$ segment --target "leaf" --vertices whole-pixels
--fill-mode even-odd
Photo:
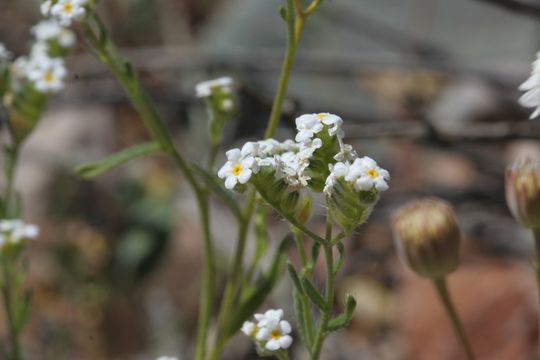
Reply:
[[[84,178],[89,179],[100,175],[114,168],[124,164],[133,159],[156,153],[161,151],[161,147],[159,144],[152,142],[146,142],[148,143],[143,143],[124,149],[104,159],[94,162],[82,165],[76,168],[75,171]]]
[[[220,197],[238,219],[242,219],[242,214],[236,200],[230,191],[224,188],[222,182],[216,175],[212,174],[206,170],[195,163],[191,163],[191,167],[199,176],[207,186],[209,188],[218,196]]]
[[[356,305],[356,300],[351,295],[347,295],[346,303],[344,312],[333,319],[330,320],[326,327],[326,331],[335,331],[340,329],[348,325],[351,320],[353,316]]]
[[[298,291],[302,294],[304,294],[304,290],[301,283],[300,279],[292,263],[288,262],[287,264],[287,268],[291,279],[297,291]]]
[[[302,286],[306,294],[317,307],[323,311],[327,311],[326,310],[328,306],[323,298],[313,285],[307,278],[303,277],[301,279]]]
[[[279,10],[279,14],[283,20],[287,22],[288,21],[288,17],[287,10],[284,6],[280,6],[278,12]]]
[[[228,336],[232,336],[253,313],[260,307],[274,287],[284,270],[289,249],[292,239],[289,235],[283,239],[273,258],[272,264],[268,272],[257,285],[253,292],[245,298],[237,308],[235,312],[231,317],[231,322],[227,324],[226,333]]]
[[[339,256],[338,261],[335,262],[333,268],[333,274],[336,275],[339,271],[343,263],[344,259],[344,251],[345,251],[343,243],[339,242],[341,243],[337,243],[336,246],[339,252]]]
[[[306,345],[306,348],[310,349],[312,345],[309,339],[308,334],[309,330],[307,327],[306,320],[304,316],[305,312],[304,311],[304,304],[301,298],[302,294],[297,290],[293,290],[293,296],[294,312],[297,324],[298,331],[302,342]]]

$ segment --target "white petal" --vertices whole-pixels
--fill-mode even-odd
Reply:
[[[225,187],[228,189],[232,189],[236,186],[237,182],[237,178],[236,177],[231,175],[227,177],[225,183]]]
[[[252,174],[252,171],[248,169],[244,169],[238,176],[238,181],[242,184],[244,184],[248,182]]]
[[[229,161],[236,162],[238,162],[241,158],[242,157],[241,150],[236,148],[234,149],[232,149],[226,152],[226,155]]]
[[[265,341],[269,339],[270,337],[270,331],[266,328],[261,328],[256,335],[256,339],[260,341]]]
[[[267,342],[265,346],[266,348],[267,349],[271,351],[275,351],[280,349],[280,342],[277,340],[272,339]]]
[[[282,334],[289,334],[292,330],[291,326],[289,322],[285,320],[281,320],[279,324],[280,328]]]
[[[223,178],[230,175],[232,171],[232,163],[230,162],[228,162],[224,164],[218,172],[218,176],[219,178]]]
[[[286,335],[279,338],[279,341],[281,348],[286,349],[288,349],[291,345],[293,341],[292,337],[288,335]]]

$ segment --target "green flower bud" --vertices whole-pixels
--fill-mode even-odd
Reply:
[[[351,184],[342,179],[338,179],[334,187],[331,195],[328,199],[328,204],[337,223],[348,233],[352,232],[355,228],[367,221],[375,205],[379,201],[379,196],[377,190],[356,192]]]
[[[393,218],[393,232],[398,255],[402,261],[420,276],[436,279],[443,277],[457,268],[459,261],[460,232],[453,209],[447,202],[434,198],[430,198],[412,202],[399,209]]]
[[[506,171],[505,182],[507,204],[512,214],[517,221],[525,227],[535,229],[540,227],[540,161],[529,159],[516,162],[508,167]]]
[[[312,199],[310,196],[306,196],[301,199],[301,200],[298,205],[296,212],[296,218],[300,224],[306,224],[311,219],[312,213]]]
[[[26,84],[20,92],[17,93],[5,104],[9,111],[9,128],[13,136],[17,142],[23,141],[32,131],[40,119],[42,114],[45,110],[48,99],[48,95],[35,90],[31,84]]]

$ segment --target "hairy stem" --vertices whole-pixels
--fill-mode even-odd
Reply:
[[[11,265],[8,259],[2,259],[3,277],[4,282],[2,285],[3,302],[7,319],[9,335],[11,345],[11,349],[9,359],[12,360],[19,360],[23,359],[20,345],[19,332],[15,319],[14,296],[12,282],[12,272],[10,268]]]
[[[311,359],[316,360],[319,358],[322,347],[322,345],[327,334],[327,326],[330,319],[330,316],[334,299],[334,279],[335,275],[333,270],[334,266],[332,239],[332,217],[329,211],[327,215],[326,232],[325,243],[323,247],[324,248],[326,268],[325,299],[326,309],[322,312],[322,316],[320,322],[319,327],[311,353]]]
[[[474,360],[475,357],[461,322],[452,302],[450,295],[447,287],[446,280],[443,276],[443,278],[433,280],[439,296],[450,319],[455,333],[462,345],[466,354],[468,360]]]

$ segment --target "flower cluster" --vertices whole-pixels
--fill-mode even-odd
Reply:
[[[282,349],[288,349],[291,345],[293,340],[290,334],[292,330],[291,326],[288,321],[282,319],[284,310],[280,309],[275,310],[271,309],[262,314],[256,314],[254,315],[256,322],[246,321],[243,325],[241,331],[254,340],[261,350],[276,351]]]
[[[14,219],[10,220],[0,220],[0,249],[6,248],[7,246],[21,244],[25,240],[31,239],[35,239],[38,235],[39,231],[38,227],[34,225],[26,224],[22,221],[18,219]]]
[[[229,189],[234,189],[237,184],[246,184],[253,175],[266,168],[274,173],[275,178],[282,179],[290,186],[296,189],[300,189],[309,186],[318,191],[323,190],[327,195],[331,195],[335,181],[342,177],[347,181],[353,183],[356,191],[384,191],[388,189],[389,174],[386,170],[382,169],[371,159],[367,157],[359,158],[351,146],[343,142],[344,133],[342,127],[343,121],[339,116],[327,113],[301,115],[296,119],[297,133],[294,141],[288,140],[281,142],[271,139],[247,143],[240,149],[229,150],[226,154],[228,160],[218,172],[219,177],[225,179],[225,186]]]
[[[526,81],[520,85],[519,90],[526,92],[519,98],[519,102],[522,106],[527,107],[536,108],[534,112],[531,114],[530,119],[532,119],[540,115],[540,51],[537,55],[537,59],[532,63],[532,69],[530,77]]]
[[[226,112],[233,111],[235,106],[234,101],[234,95],[235,85],[234,80],[230,77],[222,77],[215,79],[206,81],[199,83],[195,86],[195,92],[197,97],[206,99],[212,103],[211,105],[218,110]]]
[[[57,92],[63,88],[67,72],[64,59],[77,41],[74,32],[68,28],[74,20],[81,19],[86,12],[84,6],[87,0],[49,0],[42,3],[41,10],[44,18],[31,28],[31,32],[35,40],[28,55],[19,57],[10,65],[11,79],[10,88],[13,93],[18,93],[25,88],[25,84],[29,83],[33,89],[43,94],[53,93]],[[6,58],[1,53],[8,52],[0,48],[0,58]]]

